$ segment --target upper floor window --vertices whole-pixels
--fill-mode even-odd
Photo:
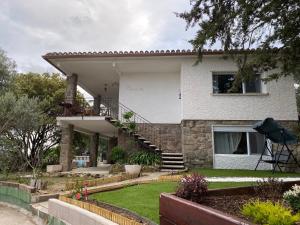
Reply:
[[[261,78],[260,74],[256,74],[256,76],[252,79],[248,81],[242,82],[240,86],[235,88],[233,88],[233,83],[235,79],[235,73],[213,73],[213,93],[217,94],[232,93],[239,93],[243,94],[248,93],[261,93]]]

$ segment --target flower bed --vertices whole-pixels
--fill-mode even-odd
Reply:
[[[124,174],[101,178],[88,180],[82,180],[74,182],[67,182],[65,185],[65,190],[70,190],[74,189],[78,185],[90,187],[97,186],[110,183],[118,182],[126,180],[133,179],[138,177],[139,176],[135,174],[133,175],[125,174],[124,172]]]

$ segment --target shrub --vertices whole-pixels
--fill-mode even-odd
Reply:
[[[300,211],[300,186],[298,185],[294,185],[291,190],[288,191],[283,194],[283,197],[286,202],[291,206],[294,211]]]
[[[257,196],[261,199],[265,199],[276,200],[281,199],[282,195],[283,187],[283,182],[276,178],[270,178],[272,177],[265,179],[260,180],[262,181],[257,181],[255,187],[254,185],[254,190]]]
[[[265,225],[292,225],[296,223],[300,218],[300,214],[292,215],[292,211],[289,209],[285,207],[280,203],[279,202],[275,203],[268,201],[262,202],[264,201],[255,200],[257,201],[252,201],[247,203],[242,207],[242,211],[241,211],[243,215],[249,218],[255,223]]]
[[[199,174],[195,173],[191,175],[186,175],[180,180],[179,185],[176,192],[176,196],[189,200],[196,202],[201,202],[203,199],[207,194],[208,187],[208,183],[205,178],[205,177]]]
[[[153,165],[157,165],[161,163],[161,157],[157,154],[152,152],[144,151],[140,151],[133,153],[129,158],[128,163],[133,164],[144,165],[149,166]]]
[[[112,149],[111,157],[111,161],[114,163],[122,163],[120,164],[124,163],[126,157],[126,153],[123,149],[122,147],[117,146]]]

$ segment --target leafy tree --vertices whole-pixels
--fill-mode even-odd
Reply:
[[[267,80],[274,79],[293,74],[298,82],[300,77],[300,0],[259,0],[255,1],[237,0],[218,1],[212,0],[191,0],[191,11],[176,14],[187,22],[187,28],[197,26],[198,30],[194,38],[190,42],[199,54],[199,60],[201,60],[202,51],[205,46],[212,46],[217,43],[221,45],[226,55],[231,57],[237,62],[238,68],[237,78],[235,84],[239,83],[244,79],[250,79],[255,72],[260,71],[271,71]],[[261,50],[251,52],[250,48],[258,48]],[[238,54],[234,54],[236,49],[241,50]],[[280,70],[271,70],[279,67]]]
[[[27,132],[38,127],[41,112],[37,106],[38,104],[36,99],[31,99],[26,96],[22,96],[18,100],[13,93],[8,92],[0,96],[0,135],[10,130],[21,129]]]
[[[32,118],[37,123],[34,129],[28,130],[25,129],[21,126],[14,127],[7,132],[6,137],[13,143],[12,146],[16,147],[21,154],[24,161],[33,169],[42,165],[42,161],[44,154],[59,143],[60,137],[55,118],[62,110],[59,104],[64,99],[65,81],[57,74],[49,75],[51,74],[43,74],[29,73],[27,74],[19,74],[14,77],[11,89],[18,99],[22,99],[25,96],[30,99],[35,99],[35,107],[31,107],[38,112],[40,112],[39,115],[33,115]]]
[[[48,151],[52,151],[59,143],[60,139],[60,131],[56,123],[56,116],[63,114],[63,109],[59,104],[64,101],[64,96],[66,84],[65,82],[59,74],[46,74],[28,73],[26,74],[19,74],[15,76],[11,86],[11,89],[17,97],[22,98],[22,96],[28,96],[29,98],[33,98],[37,100],[37,108],[42,112],[38,121],[38,126],[30,132],[25,131],[21,128],[10,131],[13,135],[10,136],[18,146],[29,166],[34,169],[41,166],[45,161],[49,161],[49,159],[42,159],[49,156]],[[78,101],[85,102],[84,98],[78,92]]]
[[[14,61],[7,57],[6,53],[0,48],[0,94],[4,92],[4,90],[8,87],[9,83],[12,78],[16,73],[16,65]]]

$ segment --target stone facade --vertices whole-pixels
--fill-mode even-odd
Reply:
[[[230,120],[232,121],[210,120],[183,120],[181,125],[182,127],[182,151],[184,155],[185,165],[189,167],[213,167],[213,150],[212,129],[212,125],[251,125],[258,121],[238,121]],[[296,121],[280,121],[280,124],[287,129],[294,130],[296,125]]]
[[[61,146],[60,155],[60,165],[62,165],[62,171],[70,171],[72,168],[72,162],[73,156],[72,152],[73,144],[73,125],[62,124],[60,128],[61,128],[61,137],[60,148]]]
[[[179,124],[151,124],[158,130],[159,128],[159,133],[157,133],[157,137],[155,138],[156,142],[152,144],[158,145],[161,145],[163,152],[166,152],[181,153],[181,125]],[[139,150],[140,148],[134,140],[134,138],[125,132],[121,130],[119,130],[118,137],[118,145],[124,148],[127,152],[129,154],[135,151],[135,150]]]
[[[181,153],[182,151],[182,139],[181,135],[182,135],[181,125],[179,124],[154,124],[154,126],[160,129],[160,140],[157,141],[161,143],[161,147],[163,151],[164,152]]]

